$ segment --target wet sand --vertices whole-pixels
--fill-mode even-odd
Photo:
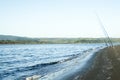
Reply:
[[[91,65],[85,69],[84,69],[82,73],[80,72],[78,72],[64,79],[65,80],[120,80],[120,46],[116,46],[113,48],[114,47],[105,48],[97,52],[95,56],[91,62],[87,62]]]

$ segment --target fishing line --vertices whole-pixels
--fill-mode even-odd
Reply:
[[[107,41],[112,48],[113,46],[113,44],[105,28],[105,27],[102,22],[100,18],[96,12],[95,13],[97,18],[101,28],[108,41],[105,40],[105,42],[107,46],[108,47],[109,47],[107,43]]]

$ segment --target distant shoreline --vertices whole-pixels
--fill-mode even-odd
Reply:
[[[85,43],[104,43],[109,41],[105,38],[34,38],[22,37],[16,36],[4,35],[0,35],[0,44],[70,44]],[[120,38],[111,38],[111,41],[116,43],[119,42],[120,42]]]
[[[69,41],[68,39],[61,40],[61,39],[60,40],[58,39],[58,40],[49,40],[48,38],[47,40],[0,40],[0,44],[83,44],[84,43],[90,44],[90,43],[105,43],[105,42],[103,42],[103,40],[99,40],[97,41],[97,40],[93,40],[91,39],[91,40],[88,40],[88,39],[83,39],[81,40],[81,39],[77,40],[76,39],[70,39]],[[112,41],[113,43],[120,43],[120,41],[116,41],[114,40]],[[58,41],[59,40],[59,41]]]

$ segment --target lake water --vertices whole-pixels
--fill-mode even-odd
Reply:
[[[96,49],[98,49],[105,46],[104,44],[41,44],[39,45],[0,45],[0,80],[24,80],[26,77],[34,75],[38,75],[45,76],[52,73],[60,71],[63,69],[65,69],[67,65],[70,65],[69,61],[72,62],[72,60],[73,60],[78,57],[85,56],[82,58],[80,58],[81,60],[87,56],[89,54]]]

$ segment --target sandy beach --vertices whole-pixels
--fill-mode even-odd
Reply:
[[[92,64],[84,70],[83,70],[82,74],[80,71],[80,73],[78,72],[73,75],[70,76],[66,78],[63,79],[66,80],[120,80],[120,46],[115,46],[113,47],[105,48],[97,52],[97,53],[94,58],[91,62],[88,63]]]

